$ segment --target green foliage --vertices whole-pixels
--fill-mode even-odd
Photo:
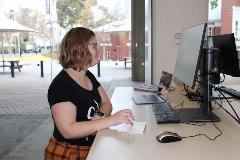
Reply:
[[[42,14],[42,13],[35,9],[23,8],[21,8],[18,15],[18,22],[28,27],[36,30],[42,33],[43,33],[45,29],[44,30],[45,26],[45,15]]]
[[[80,14],[79,20],[80,24],[84,27],[90,28],[94,28],[94,14],[91,9],[91,7],[92,7],[97,4],[96,0],[86,0],[84,4],[84,6]]]
[[[102,11],[103,15],[102,18],[97,21],[96,20],[95,26],[98,27],[113,21],[117,20],[118,16],[118,15],[116,12],[114,15],[110,13],[109,12],[107,8],[103,6],[99,6],[98,9]]]
[[[100,6],[98,6],[97,1],[98,0],[58,0],[57,3],[57,8],[58,22],[62,28],[71,28],[75,26],[81,26],[92,29],[103,25],[117,19],[117,14],[115,15],[111,15],[106,7]],[[92,7],[95,7],[102,12],[102,17],[96,21],[93,20],[95,20],[95,16],[92,10]]]
[[[210,1],[211,7],[211,9],[213,9],[217,7],[218,5],[218,0],[212,0]]]
[[[49,32],[47,32],[46,25],[46,21],[45,17],[42,13],[35,9],[25,8],[21,8],[20,10],[17,18],[19,23],[32,29],[34,29],[40,32],[40,33],[49,34]],[[27,32],[21,32],[20,35],[20,42],[25,41],[29,41],[31,33]],[[31,35],[32,40],[31,42],[34,42],[35,40],[33,36],[32,36]]]
[[[21,41],[20,42],[20,49],[25,50],[26,50],[26,43]]]
[[[80,22],[80,21],[79,17],[82,10],[84,6],[84,0],[58,0],[57,3],[57,9],[58,23],[59,23],[61,27],[66,28],[72,27]]]

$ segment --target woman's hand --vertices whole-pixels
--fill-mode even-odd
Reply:
[[[129,109],[123,109],[125,110],[121,110],[112,115],[111,118],[113,119],[114,125],[117,125],[123,123],[127,123],[131,124],[132,123],[130,119],[130,117],[133,121],[134,120],[134,116],[132,115],[132,111]]]

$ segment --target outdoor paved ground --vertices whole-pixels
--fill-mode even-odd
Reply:
[[[2,72],[2,68],[0,68],[0,143],[0,160],[42,160],[43,156],[44,148],[48,141],[48,138],[51,136],[53,127],[49,106],[47,102],[47,90],[52,79],[61,69],[61,68],[56,61],[44,61],[44,77],[40,78],[40,72],[39,61],[33,61],[28,60],[24,61],[20,61],[23,65],[22,72],[15,71],[15,78],[11,78],[9,69],[7,67],[4,73]],[[115,61],[101,61],[101,77],[97,78],[101,83],[110,98],[116,86],[131,86],[136,83],[131,82],[131,67],[129,63],[127,69],[124,68],[124,62],[117,62],[118,66]],[[90,69],[95,75],[97,77],[97,66]],[[50,68],[54,70],[51,72]]]

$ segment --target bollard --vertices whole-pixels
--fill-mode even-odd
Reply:
[[[98,76],[99,78],[100,76],[100,60],[98,60],[97,68]]]
[[[10,67],[12,79],[14,76],[14,63],[15,62],[11,61],[11,66]]]
[[[41,77],[45,76],[44,75],[43,70],[43,61],[40,61],[40,65],[41,73]]]
[[[126,70],[126,68],[127,58],[125,56],[124,58],[124,64]]]

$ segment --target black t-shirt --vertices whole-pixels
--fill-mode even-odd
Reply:
[[[93,116],[96,109],[101,106],[101,98],[98,91],[98,86],[99,88],[100,84],[96,79],[94,75],[89,71],[86,72],[87,77],[89,78],[93,86],[93,90],[87,90],[78,84],[70,77],[66,71],[62,70],[54,79],[50,85],[48,91],[48,101],[50,105],[50,109],[54,104],[62,102],[69,102],[73,103],[76,107],[77,112],[76,119],[77,122],[84,121],[90,121]],[[67,142],[68,143],[74,145],[85,145],[90,146],[94,140],[95,136],[89,136],[84,138],[74,139],[66,139],[63,137],[54,123],[54,129],[53,136],[59,141]]]

